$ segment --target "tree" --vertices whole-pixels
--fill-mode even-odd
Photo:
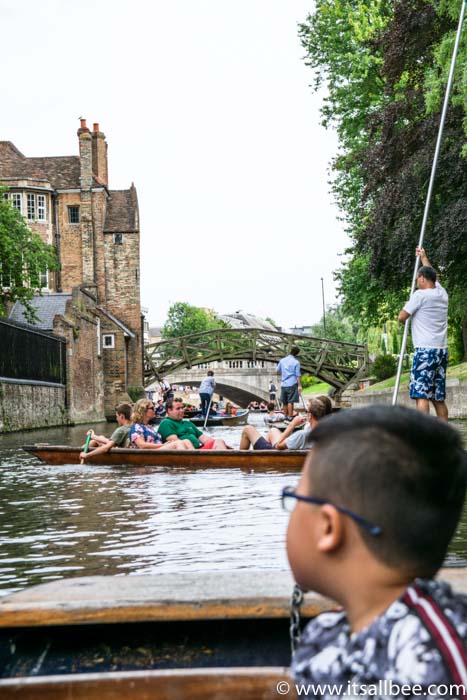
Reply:
[[[199,307],[193,306],[186,302],[177,302],[170,307],[167,319],[162,330],[162,337],[166,339],[199,333],[216,329],[229,327],[226,323],[218,318],[214,312],[207,311]]]
[[[47,270],[57,270],[59,266],[54,247],[44,243],[38,234],[32,232],[18,210],[12,206],[5,196],[6,188],[0,188],[0,315],[5,315],[8,303],[20,301],[25,308],[25,317],[32,322],[36,319],[36,314],[30,302],[34,295],[40,292],[40,275]]]
[[[351,241],[346,262],[336,274],[343,300],[343,311],[368,327],[394,317],[408,295],[437,134],[443,97],[457,23],[459,0],[364,0],[316,0],[316,10],[300,28],[300,36],[307,53],[306,61],[316,72],[315,86],[325,78],[329,92],[322,110],[324,124],[337,126],[340,150],[333,163],[334,178],[332,184],[335,197],[344,214]],[[467,217],[465,148],[467,81],[463,80],[462,68],[467,58],[467,36],[463,32],[450,105],[448,112],[424,243],[430,259],[437,267],[450,294],[450,319],[451,335],[459,345],[462,325],[467,340],[467,319],[464,288],[464,262],[467,257],[465,222]]]
[[[337,306],[328,306],[326,309],[325,326],[322,318],[320,322],[311,326],[310,334],[315,337],[318,337],[343,342],[357,343],[357,329],[354,322],[344,314],[341,307]]]

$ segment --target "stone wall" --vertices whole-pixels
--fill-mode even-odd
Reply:
[[[0,384],[0,433],[62,425],[67,424],[67,412],[65,406],[65,386],[36,382],[31,382],[20,380],[9,380],[1,379]]]
[[[449,412],[449,417],[453,419],[467,419],[467,381],[461,381],[457,379],[448,379],[446,383],[446,401]],[[344,404],[347,399],[351,403],[352,407],[359,407],[378,404],[391,405],[393,393],[393,389],[386,389],[377,391],[368,389],[363,391],[344,393]],[[407,389],[399,391],[398,404],[414,408],[415,406],[415,401],[410,399]],[[434,409],[430,408],[431,411],[434,416]]]
[[[102,353],[98,336],[99,332],[98,315],[95,310],[95,298],[87,291],[78,287],[74,287],[72,299],[67,302],[66,310],[64,316],[56,316],[54,320],[54,333],[67,339],[67,377],[69,418],[72,423],[99,421],[104,419],[104,377]]]

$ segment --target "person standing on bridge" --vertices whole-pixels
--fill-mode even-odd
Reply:
[[[276,373],[281,375],[281,401],[283,406],[283,410],[287,421],[291,421],[293,417],[294,403],[299,402],[299,396],[302,392],[300,363],[296,358],[300,351],[297,346],[293,346],[290,351],[290,354],[280,360],[276,369]]]
[[[420,257],[422,265],[417,272],[417,288],[398,315],[399,322],[404,324],[410,316],[413,345],[415,349],[410,376],[410,398],[415,399],[417,409],[429,414],[429,404],[432,403],[439,418],[448,420],[448,411],[445,401],[445,383],[448,354],[447,347],[448,303],[448,294],[437,280],[437,275],[430,263],[423,248],[416,248],[416,255]]]
[[[203,417],[207,414],[212,398],[214,391],[216,383],[214,377],[214,373],[211,369],[207,373],[207,377],[204,378],[200,384],[199,393],[201,404],[201,409]]]

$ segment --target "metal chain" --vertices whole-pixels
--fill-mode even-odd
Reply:
[[[290,607],[290,625],[289,629],[290,633],[291,653],[293,657],[294,654],[300,638],[301,633],[300,630],[300,608],[304,598],[302,589],[295,583],[292,593]]]

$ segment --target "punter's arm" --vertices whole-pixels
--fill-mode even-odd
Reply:
[[[432,266],[428,259],[426,255],[425,249],[417,247],[416,250],[416,255],[420,257],[421,265],[426,266],[432,267]]]

